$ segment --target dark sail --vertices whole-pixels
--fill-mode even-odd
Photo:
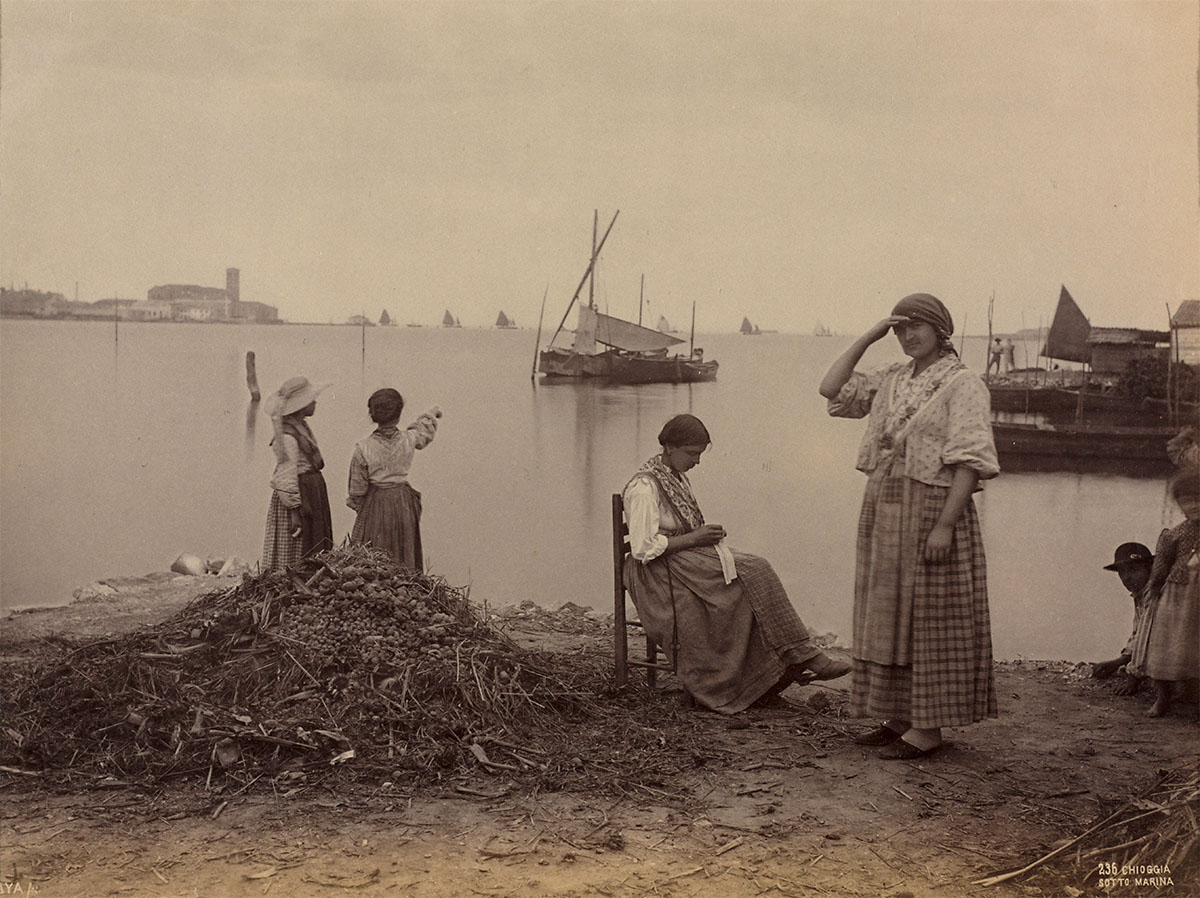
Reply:
[[[1064,285],[1061,289],[1059,300],[1042,355],[1049,358],[1080,362],[1091,362],[1091,348],[1087,341],[1091,331],[1091,325]]]

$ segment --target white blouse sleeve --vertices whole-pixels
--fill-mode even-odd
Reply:
[[[1000,471],[991,423],[989,391],[982,378],[964,375],[959,382],[952,385],[948,403],[948,420],[945,444],[942,451],[941,463],[948,466],[963,465],[976,471],[981,480],[995,477]]]
[[[667,547],[667,537],[660,533],[660,516],[656,488],[648,477],[635,477],[624,490],[624,504],[625,516],[629,531],[631,553],[638,562],[647,563],[662,555]]]

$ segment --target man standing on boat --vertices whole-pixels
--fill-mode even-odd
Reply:
[[[1000,337],[995,337],[990,348],[989,360],[986,374],[990,376],[993,365],[995,366],[997,375],[1001,375],[1001,369],[1003,354],[1003,350]]]

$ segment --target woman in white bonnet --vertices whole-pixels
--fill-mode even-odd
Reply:
[[[262,563],[263,570],[282,570],[295,564],[303,558],[332,547],[331,513],[325,481],[321,472],[324,462],[307,419],[315,412],[317,395],[329,385],[312,385],[306,377],[298,376],[286,380],[278,391],[267,398],[264,409],[272,420],[274,435],[271,444],[276,454],[276,465],[270,483],[272,491],[267,518]]]

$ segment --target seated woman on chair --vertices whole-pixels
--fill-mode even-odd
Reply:
[[[698,703],[719,713],[734,714],[756,703],[767,703],[791,683],[804,678],[827,680],[846,675],[852,666],[824,655],[813,643],[770,564],[760,557],[732,551],[724,544],[725,532],[721,525],[705,523],[685,473],[696,465],[712,441],[701,420],[685,413],[668,420],[658,437],[662,452],[653,456],[634,474],[622,493],[632,552],[625,560],[624,579],[646,632],[663,648],[686,689]]]

